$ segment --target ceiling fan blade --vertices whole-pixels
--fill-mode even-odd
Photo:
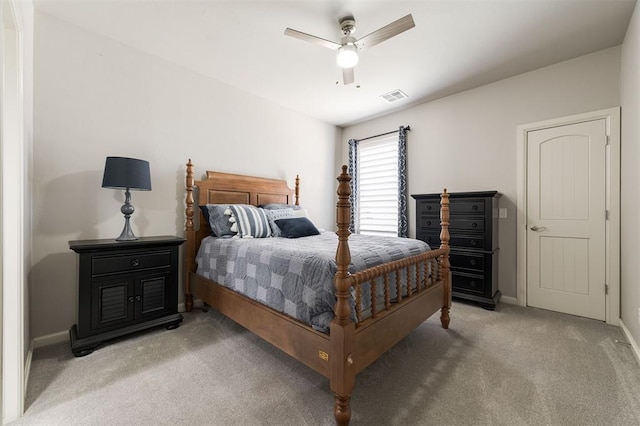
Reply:
[[[352,68],[342,68],[343,78],[343,84],[346,85],[354,83],[355,80],[354,75],[354,67],[350,67]]]
[[[354,43],[360,50],[369,48],[390,38],[414,27],[416,27],[411,14],[409,14],[361,38]]]
[[[284,34],[302,40],[334,50],[338,50],[341,46],[340,44],[318,37],[301,32],[290,28],[286,28]]]

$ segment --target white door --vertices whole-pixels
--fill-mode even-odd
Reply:
[[[527,305],[605,321],[605,276],[606,174],[606,119],[583,122],[528,132],[527,140]]]

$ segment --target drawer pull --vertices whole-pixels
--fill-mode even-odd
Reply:
[[[471,281],[470,282],[471,287],[475,288],[477,286],[477,282],[473,280]]]
[[[138,301],[142,300],[141,299],[141,297],[142,296],[139,295],[135,296],[135,300]]]
[[[426,226],[431,226],[432,222],[431,224],[431,221],[427,221],[426,224]]]
[[[470,261],[470,265],[473,266],[474,266],[478,263],[477,262],[475,259],[471,259]]]
[[[471,225],[472,228],[477,228],[478,224],[475,222],[474,221]]]
[[[426,210],[431,210],[432,208],[432,206],[431,205],[427,205],[426,208]]]
[[[139,260],[137,259],[132,259],[130,263],[132,267],[138,267],[140,264]]]
[[[128,302],[131,303],[135,302],[134,301],[134,297],[132,296],[128,298]]]
[[[477,247],[477,241],[475,240],[471,240],[470,243],[470,245],[475,247],[476,245]]]
[[[472,210],[478,210],[478,206],[474,204],[472,207]]]

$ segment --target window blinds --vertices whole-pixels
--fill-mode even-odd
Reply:
[[[398,135],[394,134],[368,141],[359,143],[358,185],[359,207],[359,234],[398,236]]]

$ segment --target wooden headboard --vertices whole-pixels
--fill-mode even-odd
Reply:
[[[204,180],[193,180],[193,164],[189,158],[186,173],[186,223],[185,228],[187,267],[186,273],[195,272],[195,256],[202,240],[211,234],[209,223],[205,220],[202,212],[198,206],[209,204],[244,204],[261,205],[270,203],[299,204],[299,177],[297,176],[295,182],[295,190],[291,190],[285,180],[208,171]],[[193,218],[196,210],[199,218],[199,227],[195,230]],[[194,202],[193,190],[197,187],[197,203]]]

